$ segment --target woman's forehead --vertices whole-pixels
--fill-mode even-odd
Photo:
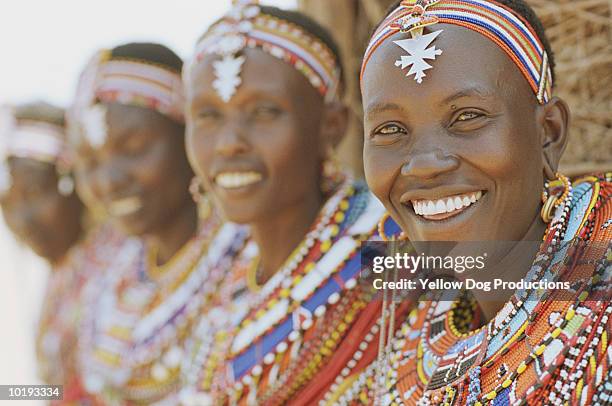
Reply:
[[[267,93],[279,96],[284,95],[291,95],[296,92],[300,93],[309,91],[311,86],[308,82],[295,68],[259,49],[255,48],[243,50],[244,62],[236,78],[241,82],[236,86],[236,97],[247,91],[251,93]],[[212,96],[218,93],[212,84],[218,79],[215,74],[215,64],[221,61],[222,57],[215,55],[206,55],[203,59],[188,68],[186,84],[188,97],[193,100],[205,96]]]

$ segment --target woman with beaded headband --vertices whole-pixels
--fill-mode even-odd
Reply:
[[[46,103],[38,102],[16,106],[11,113],[11,120],[5,136],[6,158],[0,165],[0,183],[0,204],[7,224],[16,237],[49,263],[52,269],[47,285],[37,339],[37,352],[40,376],[46,383],[63,384],[71,372],[70,351],[74,330],[70,328],[67,318],[57,317],[57,309],[70,310],[74,304],[70,297],[73,293],[66,283],[73,275],[71,266],[77,257],[76,250],[72,250],[84,233],[82,221],[83,205],[70,186],[67,176],[68,161],[65,147],[64,110]],[[55,346],[43,344],[53,335],[61,336],[63,344]]]
[[[6,143],[7,171],[0,175],[4,180],[0,201],[5,219],[11,230],[35,252],[50,263],[52,270],[47,285],[38,327],[38,335],[36,343],[41,378],[47,383],[64,385],[64,401],[86,401],[81,390],[75,364],[76,320],[80,307],[78,297],[83,281],[92,276],[93,270],[85,260],[90,257],[93,237],[89,235],[85,238],[85,211],[82,203],[75,193],[73,181],[69,172],[71,160],[65,137],[64,110],[45,103],[38,102],[16,106],[13,113],[14,120],[8,129]],[[102,233],[95,238],[101,243]]]
[[[100,52],[92,59],[82,74],[70,118],[76,155],[76,180],[79,191],[103,208],[114,224],[135,240],[118,252],[110,252],[114,259],[101,276],[86,286],[82,299],[86,307],[79,328],[79,362],[86,390],[109,403],[135,402],[149,404],[165,397],[178,387],[178,368],[182,358],[182,342],[200,308],[215,289],[215,277],[208,272],[207,261],[208,243],[220,224],[215,215],[199,212],[195,197],[190,194],[190,180],[194,177],[185,154],[181,71],[182,61],[174,52],[162,45],[150,43],[130,43]],[[226,248],[218,244],[210,250],[220,251]]]
[[[418,251],[424,242],[453,241],[458,248],[472,241],[491,248],[482,277],[523,283],[537,288],[501,289],[487,294],[483,288],[466,288],[468,280],[453,272],[464,288],[443,297],[440,291],[427,290],[405,320],[382,319],[393,326],[388,337],[382,337],[380,357],[368,367],[341,380],[325,400],[349,403],[476,405],[527,404],[609,404],[612,383],[609,368],[612,352],[607,340],[611,330],[609,290],[612,226],[611,174],[590,176],[572,183],[556,171],[567,140],[570,111],[565,103],[552,95],[553,58],[540,21],[523,0],[422,0],[397,2],[376,30],[365,53],[361,75],[365,136],[364,163],[368,183]],[[540,282],[564,282],[560,286]]]
[[[384,209],[362,184],[339,172],[333,176],[322,169],[332,150],[344,135],[348,109],[340,102],[341,68],[336,45],[327,32],[312,20],[297,12],[242,2],[211,27],[198,43],[195,56],[185,71],[187,102],[187,145],[190,162],[229,221],[248,225],[252,238],[234,258],[229,258],[226,281],[219,290],[217,305],[204,313],[189,351],[193,357],[183,370],[186,388],[181,395],[182,404],[260,404],[264,405],[313,404],[339,373],[338,366],[347,362],[357,350],[363,329],[370,329],[376,320],[377,305],[369,302],[367,292],[358,287],[356,277],[361,267],[358,251],[361,241],[374,235]]]
[[[83,229],[81,222],[82,204],[74,192],[74,188],[68,173],[68,156],[65,146],[64,123],[64,110],[45,103],[32,103],[15,107],[13,114],[14,119],[7,132],[6,147],[6,161],[3,165],[1,193],[2,197],[1,203],[5,219],[11,230],[36,253],[54,265],[61,263],[70,249],[82,235]]]

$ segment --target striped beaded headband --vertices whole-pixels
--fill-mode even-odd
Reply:
[[[0,196],[3,196],[10,189],[12,182],[11,174],[7,161],[9,157],[26,158],[54,165],[60,163],[64,166],[68,166],[70,161],[66,147],[63,127],[42,120],[26,119],[17,121],[14,117],[10,117],[8,125],[5,132],[4,152],[2,157],[0,157]]]
[[[227,103],[235,93],[241,82],[240,73],[246,58],[239,53],[246,48],[257,48],[287,63],[304,75],[312,86],[329,102],[337,100],[339,96],[340,78],[340,68],[333,52],[321,41],[294,23],[262,13],[256,1],[234,1],[234,5],[230,11],[203,36],[196,46],[195,61],[199,62],[207,55],[221,55],[222,59],[213,63],[216,78],[212,85],[222,99]]]
[[[44,121],[34,120],[20,120],[17,122],[13,122],[9,127],[6,133],[5,155],[8,157],[28,158],[47,163],[55,164],[60,160],[66,160],[66,153],[64,137],[64,128]]]
[[[423,28],[438,23],[445,23],[461,26],[482,34],[498,45],[514,62],[528,82],[540,104],[546,103],[552,95],[552,73],[545,48],[528,22],[510,8],[490,0],[404,0],[397,8],[386,17],[372,37],[366,50],[362,65],[360,78],[362,84],[365,69],[375,50],[390,37],[398,32],[410,33],[412,38],[393,42],[410,53],[396,62],[396,66],[405,69],[410,67],[407,76],[414,74],[416,82],[420,83],[425,75],[424,71],[433,68],[424,59],[434,60],[443,51],[434,47],[427,48],[442,30],[422,35]]]
[[[99,52],[92,58],[83,72],[80,79],[75,102],[75,106],[77,117],[79,113],[99,102],[116,102],[121,104],[142,107],[154,110],[180,123],[184,123],[184,95],[181,77],[179,73],[147,61],[128,59],[110,59],[110,52],[105,50]]]

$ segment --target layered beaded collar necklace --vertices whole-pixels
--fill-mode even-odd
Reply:
[[[591,287],[595,285],[605,271],[605,264],[595,264],[593,272],[583,275],[588,282],[583,284],[571,302],[550,298],[550,292],[518,291],[493,320],[479,329],[468,331],[475,321],[472,317],[475,312],[474,304],[461,297],[453,302],[446,300],[441,301],[422,299],[396,334],[382,380],[385,389],[375,388],[375,393],[380,394],[390,402],[417,404],[463,404],[474,405],[496,401],[515,403],[518,399],[512,400],[510,388],[515,388],[516,380],[535,362],[539,384],[526,391],[528,396],[550,379],[553,373],[567,374],[563,368],[571,372],[578,353],[561,351],[566,344],[575,345],[586,341],[584,334],[590,334],[594,327],[589,325],[577,335],[576,332],[589,316],[590,310],[585,305]],[[546,233],[545,239],[526,280],[558,280],[573,268],[565,266],[563,259],[574,238],[589,239],[589,227],[582,227],[590,219],[597,201],[598,184],[582,183],[566,199]],[[365,379],[359,378],[341,398],[348,401],[368,391]],[[489,376],[494,367],[497,372],[497,385],[484,393],[480,377],[488,374],[487,388],[491,387]],[[546,314],[550,314],[550,328],[543,332],[535,332],[540,324],[535,322]],[[568,393],[564,392],[568,384],[553,388],[551,397],[568,400]],[[514,368],[501,361],[511,353],[513,357],[524,356],[523,361],[510,363]],[[612,307],[608,304],[602,312],[603,317],[598,321],[605,324]],[[528,346],[520,351],[526,340],[536,340],[536,344]],[[361,375],[376,374],[375,368],[368,368]]]
[[[199,349],[209,354],[196,357],[200,363],[188,375],[188,380],[200,391],[213,394],[209,399],[216,399],[222,393],[233,401],[239,400],[247,389],[249,399],[262,402],[274,393],[277,388],[288,383],[276,364],[287,355],[292,359],[297,357],[303,345],[309,345],[303,341],[306,334],[326,312],[329,306],[341,303],[346,297],[351,296],[348,292],[357,285],[357,276],[361,267],[360,255],[356,255],[361,240],[371,235],[385,209],[360,185],[355,185],[349,178],[326,203],[312,229],[277,273],[257,292],[248,292],[245,296],[242,316],[237,319],[235,326],[229,326]],[[235,267],[238,273],[245,274],[249,266],[250,257],[244,265]],[[264,368],[269,371],[265,384],[260,388]],[[210,331],[202,331],[208,338],[212,335]]]
[[[125,398],[142,401],[151,401],[167,394],[177,385],[179,367],[183,357],[182,344],[186,333],[200,310],[211,296],[223,275],[218,273],[210,272],[211,261],[224,254],[232,242],[227,238],[216,238],[217,244],[209,247],[208,243],[218,228],[218,219],[207,219],[202,225],[197,235],[182,248],[179,253],[152,278],[145,261],[146,249],[142,244],[124,255],[119,255],[117,265],[124,267],[123,271],[114,269],[89,288],[95,290],[103,290],[101,295],[89,294],[94,299],[96,310],[83,319],[81,347],[81,363],[85,372],[87,390],[94,393],[102,391],[120,391]],[[210,255],[202,256],[210,248]]]

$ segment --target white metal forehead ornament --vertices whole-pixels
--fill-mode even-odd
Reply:
[[[409,14],[400,18],[391,24],[390,28],[398,30],[401,32],[411,34],[411,38],[393,41],[397,45],[407,52],[409,55],[402,55],[399,59],[395,61],[395,66],[399,67],[403,70],[409,68],[406,76],[414,75],[414,80],[420,84],[426,75],[425,71],[433,67],[425,60],[435,60],[436,57],[442,54],[442,50],[430,45],[443,30],[434,31],[428,34],[423,35],[423,28],[427,26],[435,24],[439,22],[438,17],[426,14],[427,8],[439,2],[441,0],[418,0],[415,4],[410,7]],[[402,2],[402,5],[407,6],[409,2]]]
[[[85,109],[82,113],[81,119],[82,125],[82,134],[86,141],[94,148],[99,148],[103,146],[107,139],[108,135],[107,112],[107,108],[101,104],[97,104]]]

